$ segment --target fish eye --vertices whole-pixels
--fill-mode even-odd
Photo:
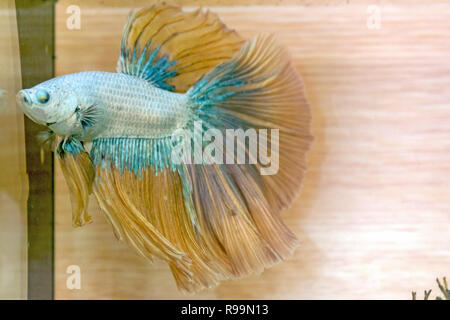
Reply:
[[[49,93],[45,90],[41,89],[36,92],[36,98],[39,103],[44,104],[48,102],[50,98],[50,97]]]

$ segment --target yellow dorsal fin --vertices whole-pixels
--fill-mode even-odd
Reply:
[[[192,12],[184,12],[181,8],[164,4],[156,4],[148,8],[144,8],[131,13],[125,26],[123,33],[121,49],[121,56],[118,62],[118,72],[136,75],[148,80],[161,88],[178,92],[185,92],[206,73],[220,63],[230,59],[236,53],[243,43],[243,39],[234,31],[227,28],[215,14],[199,9]]]

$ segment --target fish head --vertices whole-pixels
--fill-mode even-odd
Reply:
[[[20,90],[17,94],[16,99],[18,104],[22,109],[26,116],[37,123],[48,127],[60,135],[68,135],[73,134],[77,127],[76,111],[79,103],[76,95],[67,84],[59,81],[58,82],[57,78],[41,83],[31,88]]]

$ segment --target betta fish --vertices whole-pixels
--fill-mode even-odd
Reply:
[[[73,226],[81,226],[91,221],[87,210],[90,193],[94,195],[117,237],[150,261],[156,258],[167,261],[179,290],[194,292],[217,285],[221,280],[238,278],[257,273],[288,258],[298,245],[298,240],[281,219],[280,212],[289,207],[299,192],[306,167],[305,155],[312,141],[310,108],[306,99],[303,82],[285,49],[276,44],[273,36],[261,35],[246,41],[236,32],[226,27],[216,15],[204,10],[185,12],[180,8],[164,4],[158,4],[130,13],[123,31],[116,73],[89,71],[59,76],[19,92],[16,100],[30,120],[49,128],[41,137],[45,142],[54,141],[54,149],[70,191]],[[247,161],[194,161],[199,152],[195,139],[211,128],[224,135],[229,130],[270,129],[268,146],[259,145],[256,149],[270,151],[280,161],[275,174],[261,174],[267,164],[266,159],[257,156],[249,135],[239,144]],[[173,151],[181,145],[192,150],[180,161]],[[227,149],[217,159],[235,160],[240,155]],[[200,139],[200,154],[207,150],[208,143]],[[192,134],[173,137],[181,129]]]

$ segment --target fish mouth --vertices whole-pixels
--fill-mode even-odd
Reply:
[[[16,96],[16,100],[17,102],[22,108],[23,109],[27,106],[31,106],[31,98],[28,93],[24,90],[20,90],[17,94]]]

